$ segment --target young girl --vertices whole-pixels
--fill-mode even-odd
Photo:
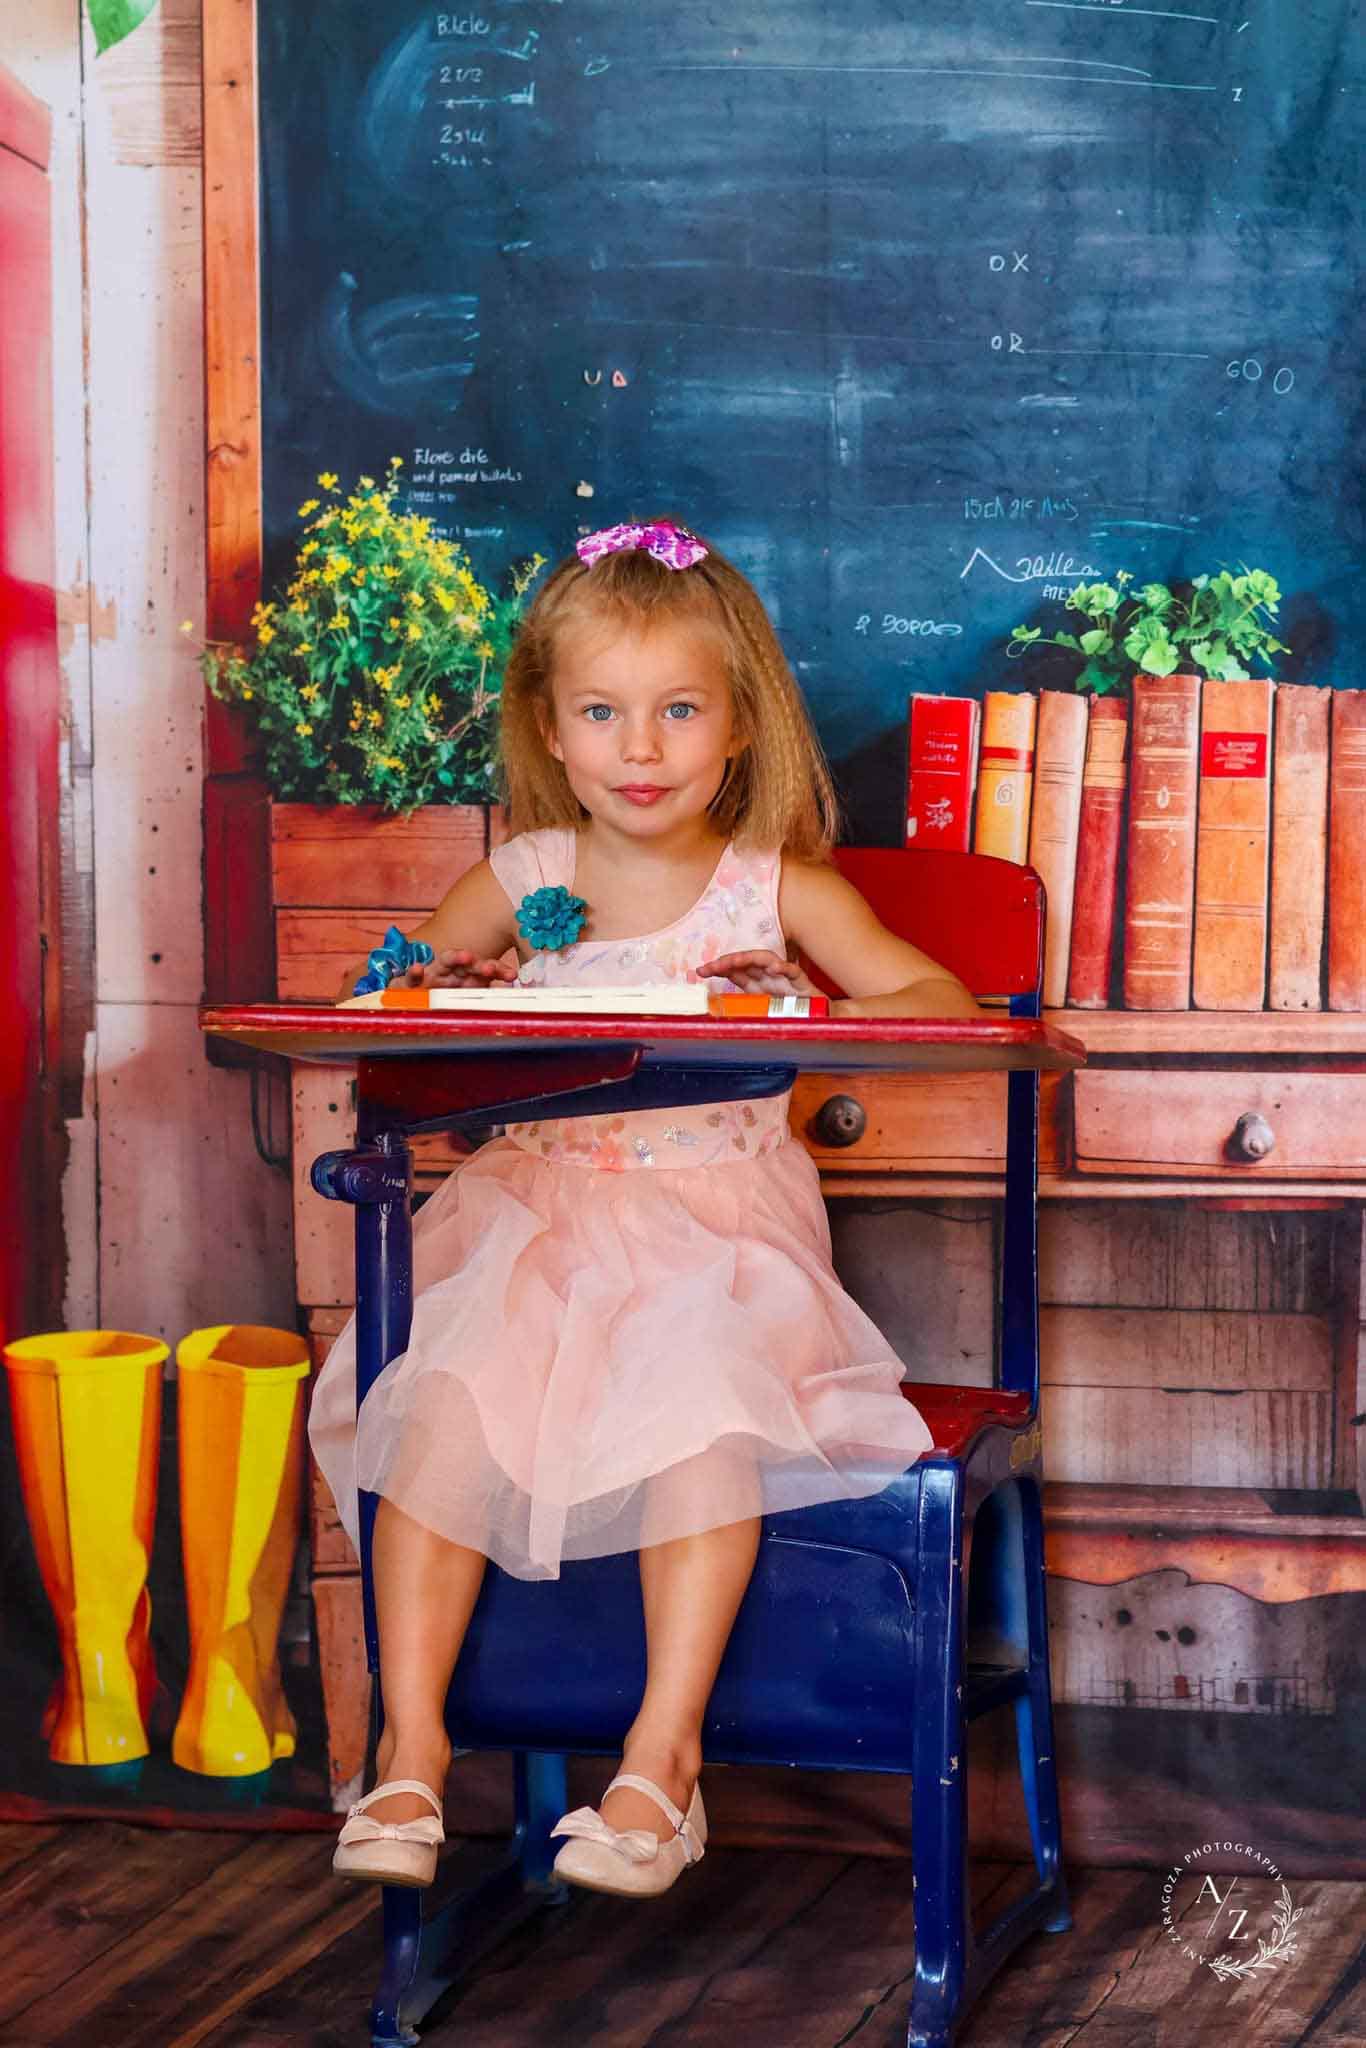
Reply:
[[[433,1878],[450,1753],[441,1710],[488,1559],[521,1578],[558,1577],[562,1560],[638,1550],[648,1648],[646,1691],[602,1805],[565,1816],[556,1874],[591,1889],[660,1892],[704,1852],[705,1820],[699,1784],[703,1712],[756,1555],[761,1515],[879,1489],[929,1447],[926,1423],[898,1391],[903,1365],[835,1278],[817,1169],[788,1131],[786,1097],[510,1125],[456,1170],[415,1219],[415,1305],[408,1349],[382,1372],[356,1423],[354,1326],[340,1336],[315,1391],[309,1438],[355,1543],[358,1486],[379,1493],[373,1551],[385,1715],[375,1790],[350,1811],[333,1867],[346,1875],[425,1885]],[[831,783],[792,676],[756,591],[716,550],[669,521],[593,534],[551,575],[526,616],[503,682],[501,742],[512,838],[459,880],[416,933],[437,956],[409,982],[637,985],[705,979],[714,990],[810,991],[797,949],[847,992],[835,1015],[977,1015],[963,984],[886,929],[828,860],[836,814]]]

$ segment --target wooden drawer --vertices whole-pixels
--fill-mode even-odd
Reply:
[[[1007,1075],[968,1073],[878,1076],[799,1074],[793,1093],[790,1120],[793,1135],[802,1141],[823,1174],[911,1171],[949,1174],[1004,1170]],[[1067,1074],[1043,1073],[1040,1094],[1040,1172],[1063,1171],[1066,1152],[1065,1111]],[[816,1122],[824,1106],[837,1096],[852,1100],[863,1113],[864,1129],[854,1142],[841,1146],[822,1141]]]
[[[1074,1138],[1078,1173],[1202,1177],[1218,1175],[1234,1179],[1360,1179],[1366,1170],[1366,1073],[1152,1070],[1137,1072],[1091,1069],[1074,1075]]]

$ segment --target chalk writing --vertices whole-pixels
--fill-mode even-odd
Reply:
[[[915,637],[956,637],[961,635],[963,629],[958,623],[901,617],[887,612],[882,618],[881,630],[884,635]]]
[[[1098,565],[1057,551],[1046,555],[1024,556],[1017,558],[1014,570],[1003,567],[981,546],[975,548],[960,574],[960,580],[966,578],[979,561],[1004,580],[1014,583],[1041,582],[1051,583],[1060,578],[1069,578],[1073,581],[1101,576],[1103,572]]]
[[[1035,518],[1055,518],[1074,519],[1079,516],[1078,509],[1070,497],[1057,498],[1047,494],[1037,499],[997,494],[986,498],[964,497],[963,514],[965,521],[974,522],[993,519],[1012,520]]]
[[[1028,270],[1028,253],[1012,251],[1011,275]],[[1007,259],[1003,254],[995,253],[989,257],[989,269],[994,272],[1003,272],[1006,268]]]
[[[1264,366],[1258,358],[1231,359],[1226,366],[1226,375],[1231,379],[1255,383],[1260,381],[1264,374]],[[1280,366],[1273,375],[1272,390],[1278,395],[1286,395],[1294,386],[1295,380],[1294,371],[1287,366]]]
[[[492,24],[488,19],[473,13],[459,14],[437,14],[436,19],[436,35],[441,38],[487,36],[491,31]]]

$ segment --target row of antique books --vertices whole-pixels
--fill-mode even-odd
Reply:
[[[1366,690],[1138,674],[1131,697],[987,691],[983,700],[916,694],[910,699],[907,845],[984,852],[1033,866],[1044,880],[1047,896],[1044,1000],[1047,1007],[1107,1008],[1118,943],[1123,1007],[1140,1010],[1366,1010]]]

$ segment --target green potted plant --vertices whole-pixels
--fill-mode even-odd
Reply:
[[[1132,575],[1121,570],[1111,582],[1077,585],[1064,602],[1091,622],[1085,632],[1045,634],[1042,628],[1015,627],[1008,643],[1007,656],[1018,659],[1034,647],[1059,647],[1079,657],[1073,688],[1099,695],[1127,692],[1129,668],[1163,677],[1181,670],[1223,680],[1246,679],[1250,661],[1270,672],[1270,656],[1290,650],[1274,636],[1269,623],[1277,614],[1281,594],[1275,579],[1265,572],[1241,567],[1236,575],[1227,569],[1193,578],[1188,599],[1181,598],[1166,584],[1151,581],[1132,589]]]
[[[363,475],[349,491],[327,470],[303,505],[293,565],[282,586],[253,611],[254,644],[207,646],[201,664],[213,694],[239,708],[258,745],[261,776],[216,778],[206,790],[205,859],[216,877],[210,900],[236,906],[221,932],[212,923],[206,937],[206,985],[212,994],[276,991],[282,998],[330,1000],[345,963],[370,949],[388,922],[411,923],[429,912],[458,874],[483,857],[496,832],[494,770],[497,706],[503,666],[540,557],[516,567],[501,595],[482,584],[463,550],[437,533],[428,519],[396,509],[400,460],[394,458],[382,483]],[[259,934],[270,955],[243,960],[237,927]]]
[[[240,707],[260,744],[266,779],[276,799],[352,805],[369,803],[404,816],[425,803],[491,802],[497,696],[503,666],[528,587],[543,563],[539,556],[513,573],[509,593],[496,596],[477,580],[465,552],[433,530],[430,520],[394,509],[400,463],[395,457],[382,484],[365,475],[345,497],[333,472],[320,475],[319,491],[299,508],[301,531],[291,575],[274,598],[258,603],[252,615],[255,648],[209,646],[201,662],[213,694]]]

